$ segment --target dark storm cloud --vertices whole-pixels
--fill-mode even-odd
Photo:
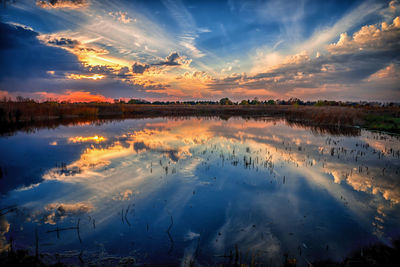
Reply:
[[[18,78],[25,79],[31,77],[39,78],[40,77],[49,77],[48,71],[60,71],[64,72],[69,71],[78,71],[82,69],[81,64],[74,55],[68,53],[64,50],[59,48],[46,46],[37,39],[38,33],[30,29],[19,26],[12,25],[0,22],[0,82],[6,78]],[[3,91],[7,85],[1,83]],[[7,90],[15,90],[12,87]]]
[[[172,52],[166,57],[165,61],[163,61],[152,65],[160,65],[171,66],[175,66],[182,65],[177,61],[181,58],[177,52]]]

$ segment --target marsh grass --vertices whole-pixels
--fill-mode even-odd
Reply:
[[[209,116],[218,116],[222,119],[228,119],[233,116],[249,117],[267,117],[283,118],[292,123],[302,123],[311,126],[346,127],[359,126],[374,130],[381,130],[389,132],[400,133],[400,108],[395,106],[379,107],[362,106],[358,107],[340,106],[313,106],[291,105],[204,105],[172,104],[168,105],[109,103],[69,103],[47,102],[42,103],[30,102],[10,102],[0,102],[0,123],[2,132],[12,132],[14,128],[23,128],[29,125],[40,124],[45,121],[47,125],[53,124],[49,121],[64,120],[76,121],[81,120],[100,120],[106,118],[120,119],[131,118],[170,117]]]

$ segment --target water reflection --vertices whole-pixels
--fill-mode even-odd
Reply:
[[[15,136],[8,139],[0,139],[1,144],[17,147],[19,152],[7,158],[2,156],[0,163],[3,168],[9,165],[26,166],[26,174],[38,168],[22,161],[12,162],[22,154],[40,157],[53,156],[53,166],[42,166],[40,177],[29,184],[21,183],[17,190],[8,190],[2,200],[2,206],[18,208],[1,216],[1,234],[0,243],[3,248],[7,245],[6,238],[13,237],[17,246],[31,247],[35,244],[34,229],[38,228],[40,249],[47,252],[76,251],[84,261],[93,263],[133,256],[138,263],[160,263],[167,262],[188,264],[192,261],[206,264],[229,262],[237,252],[243,262],[259,262],[279,264],[285,252],[302,263],[323,258],[340,259],[358,245],[379,240],[386,243],[400,232],[400,217],[399,213],[400,191],[399,171],[400,143],[398,137],[364,131],[360,131],[360,136],[338,136],[316,133],[295,124],[287,125],[282,121],[270,120],[258,121],[235,118],[227,120],[194,118],[129,120],[94,127],[84,125]],[[45,149],[30,144],[34,143],[46,143]],[[26,147],[22,149],[20,139]]]
[[[93,142],[98,143],[103,142],[107,139],[105,137],[96,135],[95,136],[91,136],[85,137],[81,136],[71,137],[68,139],[69,142],[74,143],[89,142]]]

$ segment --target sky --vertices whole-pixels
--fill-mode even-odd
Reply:
[[[305,100],[380,101],[385,102],[400,102],[400,0],[386,1],[371,0],[363,1],[314,1],[310,0],[284,1],[242,1],[238,0],[216,1],[198,1],[58,0],[13,0],[0,7],[0,98],[22,96],[38,100],[83,101],[111,101],[115,99],[141,98],[152,101],[201,100],[218,100],[224,97],[237,101],[244,99],[287,99],[295,97]]]

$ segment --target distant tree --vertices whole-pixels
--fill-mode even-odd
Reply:
[[[248,100],[242,100],[239,105],[248,105],[248,103],[249,105]]]
[[[252,105],[256,105],[260,104],[260,100],[259,102],[258,97],[256,97],[249,103]]]
[[[296,105],[294,104],[298,105],[302,103],[302,101],[300,99],[293,97],[289,99],[288,102],[289,105]]]
[[[225,97],[227,98],[223,98],[218,102],[222,105],[231,105],[234,103],[230,100],[228,99],[230,98]]]
[[[268,106],[269,105],[274,105],[275,104],[275,100],[271,100],[273,99],[267,101]]]

